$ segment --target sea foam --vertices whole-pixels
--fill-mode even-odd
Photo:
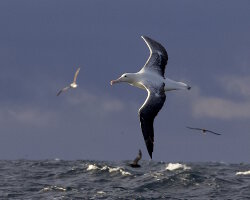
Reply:
[[[101,168],[95,165],[89,164],[91,165],[88,165],[87,171],[94,170],[108,171],[109,173],[118,172],[119,172],[123,175],[131,175],[131,173],[127,172],[121,168],[119,167],[114,167],[114,168],[104,165],[106,166],[101,167]]]
[[[99,168],[95,165],[89,164],[91,165],[88,165],[87,171],[98,169]]]
[[[250,175],[250,170],[248,171],[240,172],[236,172],[236,175]]]
[[[187,170],[191,169],[191,167],[184,165],[186,164],[174,163],[170,163],[166,166],[166,170],[172,171],[180,169]]]

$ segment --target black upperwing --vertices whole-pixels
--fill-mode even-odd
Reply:
[[[165,68],[167,64],[168,60],[168,55],[166,50],[161,44],[150,38],[145,36],[142,36],[143,39],[147,45],[150,51],[150,55],[148,59],[143,68],[145,70],[150,70],[154,71],[163,77],[164,77],[165,72]]]
[[[186,128],[194,130],[199,130],[203,131],[205,129],[192,127],[187,126]]]
[[[222,134],[212,131],[208,130],[206,131],[216,135],[220,135]]]
[[[165,84],[163,83],[161,87],[159,89],[155,88],[154,88],[150,90],[147,89],[148,93],[148,96],[146,100],[142,106],[139,110],[139,113],[141,128],[147,148],[149,154],[152,159],[152,155],[154,144],[154,126],[153,128],[154,119],[163,106],[165,101],[166,97],[164,89]]]

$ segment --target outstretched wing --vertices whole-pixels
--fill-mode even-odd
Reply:
[[[139,161],[140,159],[141,161],[142,154],[140,149],[138,155],[133,162],[134,165],[137,165]]]
[[[76,83],[76,80],[80,70],[80,69],[79,67],[75,73],[73,82]]]
[[[154,119],[164,104],[166,97],[164,90],[164,84],[165,86],[164,82],[161,87],[157,89],[158,88],[153,88],[147,89],[148,93],[147,99],[139,110],[139,113],[141,128],[147,148],[149,154],[152,159],[152,155],[154,143],[154,130],[153,125]]]
[[[203,131],[205,129],[199,128],[189,127],[187,126],[186,128],[194,130],[199,130]]]
[[[167,66],[168,56],[167,52],[165,49],[161,44],[148,37],[144,36],[141,36],[147,45],[150,51],[150,55],[146,63],[142,69],[143,70],[150,70],[155,72],[163,77],[164,77],[165,69],[166,64]]]
[[[57,94],[57,96],[58,96],[63,92],[69,89],[71,87],[69,86],[66,87],[60,90]]]
[[[208,130],[206,131],[216,135],[222,135],[219,133]]]

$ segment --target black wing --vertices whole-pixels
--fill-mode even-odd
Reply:
[[[199,130],[203,131],[205,129],[200,128],[190,127],[187,126],[186,128],[194,130]]]
[[[163,77],[164,77],[165,69],[166,64],[167,66],[168,56],[167,52],[165,49],[161,44],[148,37],[144,36],[142,36],[143,39],[147,45],[150,51],[150,55],[146,63],[142,69],[146,70],[150,70],[154,71]]]
[[[57,94],[57,96],[58,96],[63,92],[69,89],[71,87],[69,86],[66,87],[60,90]]]
[[[206,131],[216,135],[222,135],[219,133],[208,130]]]
[[[164,90],[164,88],[165,84],[163,83],[161,87],[157,89],[158,88],[147,89],[148,92],[148,96],[146,100],[142,106],[139,110],[139,114],[141,127],[147,149],[150,156],[152,159],[152,155],[154,143],[154,129],[153,125],[154,119],[164,104],[166,97]]]

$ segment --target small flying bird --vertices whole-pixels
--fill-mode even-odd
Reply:
[[[79,67],[75,73],[73,82],[68,86],[67,86],[59,91],[57,94],[58,97],[61,93],[66,91],[71,88],[74,89],[75,89],[79,86],[76,84],[76,80],[80,70],[80,69]]]
[[[197,130],[202,131],[203,135],[204,134],[208,133],[206,132],[211,133],[217,135],[222,135],[220,133],[214,132],[210,130],[206,129],[192,127],[188,127],[188,125],[186,128],[194,130]]]
[[[133,162],[134,163],[129,164],[130,166],[134,168],[138,168],[141,167],[138,163],[140,159],[141,161],[142,155],[142,153],[140,149],[139,148],[139,152],[138,155]]]

